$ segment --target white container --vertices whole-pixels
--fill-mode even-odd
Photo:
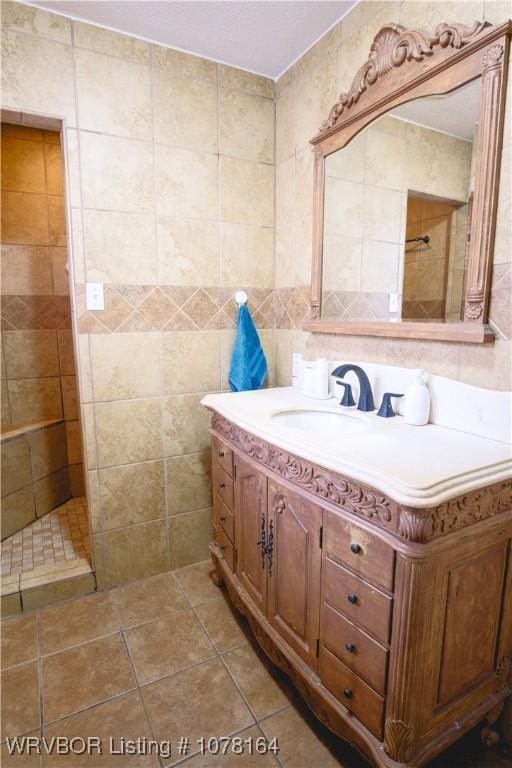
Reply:
[[[411,387],[407,390],[404,400],[404,419],[407,424],[420,426],[428,423],[430,411],[430,394],[425,382],[425,374],[424,370],[420,369],[415,373],[415,380]]]
[[[302,354],[298,353],[293,353],[292,360],[292,386],[302,391],[303,389],[303,361]]]
[[[303,383],[303,395],[316,399],[325,400],[330,399],[329,384],[329,379],[328,364],[326,359],[322,358],[313,361],[302,361]]]

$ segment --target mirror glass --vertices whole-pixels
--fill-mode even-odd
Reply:
[[[322,319],[385,321],[460,321],[465,290],[466,252],[474,178],[481,82],[479,78],[448,94],[421,98],[401,105],[375,120],[342,148],[325,158],[324,229],[322,275]]]

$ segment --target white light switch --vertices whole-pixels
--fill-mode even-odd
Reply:
[[[398,294],[396,293],[390,293],[389,296],[389,312],[390,312],[394,313],[398,311]]]
[[[104,310],[104,292],[102,283],[96,283],[88,282],[86,285],[86,308],[89,310]]]

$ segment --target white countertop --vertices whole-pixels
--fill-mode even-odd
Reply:
[[[401,504],[420,508],[439,504],[464,492],[512,478],[512,449],[510,444],[433,424],[418,427],[407,425],[401,416],[386,419],[376,416],[376,412],[363,414],[355,409],[342,408],[336,399],[320,401],[306,397],[292,387],[279,387],[247,392],[206,395],[201,401],[204,406],[216,412],[246,431],[276,446],[325,468],[373,487],[390,496]],[[335,436],[293,428],[271,419],[274,413],[289,409],[349,412],[365,422],[365,429],[355,434]]]

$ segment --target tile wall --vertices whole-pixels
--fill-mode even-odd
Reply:
[[[2,538],[14,532],[36,516],[41,516],[73,496],[83,495],[83,467],[71,326],[69,284],[66,268],[67,250],[62,158],[59,133],[16,125],[2,124],[2,157],[1,176],[2,198],[2,261],[0,306],[2,326],[2,433],[30,426],[28,433],[14,439],[2,442],[2,481],[3,515]],[[34,426],[48,421],[61,423],[33,432]]]
[[[269,362],[273,369],[274,287],[274,82],[255,75],[15,3],[2,3],[4,44],[3,108],[66,118],[64,142],[68,163],[73,272],[72,302],[76,318],[82,409],[95,564],[99,586],[118,584],[205,559],[211,534],[208,414],[198,405],[203,393],[226,388],[235,317],[234,291],[242,288],[247,292]],[[105,312],[87,312],[83,298],[86,280],[105,284]],[[278,312],[287,312],[279,300]]]
[[[385,23],[397,22],[407,27],[433,30],[439,22],[460,22],[470,25],[479,18],[497,25],[512,17],[511,1],[423,2],[419,0],[372,2],[361,0],[338,25],[329,32],[276,82],[276,286],[289,297],[295,295],[300,303],[308,296],[311,277],[313,154],[309,141],[317,132],[340,93],[348,89],[357,70],[366,60],[374,37]],[[511,127],[512,79],[509,75],[507,110],[502,157],[490,318],[498,337],[494,345],[455,344],[365,337],[335,336],[305,333],[300,330],[300,322],[290,327],[277,327],[275,338],[276,377],[279,385],[291,382],[291,355],[293,351],[303,352],[308,357],[324,356],[330,359],[356,359],[410,367],[425,367],[428,371],[488,388],[511,389],[511,357],[512,317],[510,294],[512,275],[512,255],[510,245],[512,232],[511,181],[512,132]]]

